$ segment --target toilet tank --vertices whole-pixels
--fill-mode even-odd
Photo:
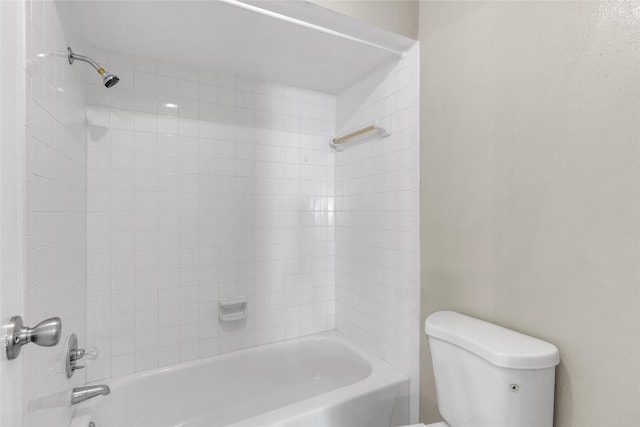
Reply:
[[[450,427],[553,427],[555,366],[559,363],[558,349],[552,344],[493,324],[451,311],[442,311],[431,314],[425,321],[425,333],[429,336],[439,412]]]

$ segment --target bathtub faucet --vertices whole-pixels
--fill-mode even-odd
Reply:
[[[89,386],[73,388],[71,396],[71,405],[76,404],[100,395],[106,395],[110,394],[110,388],[105,385],[96,385],[94,386]]]

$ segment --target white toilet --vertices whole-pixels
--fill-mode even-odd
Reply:
[[[425,333],[429,337],[439,411],[445,422],[430,424],[426,427],[553,427],[555,366],[560,362],[558,348],[549,343],[493,324],[451,311],[441,311],[432,314],[425,320]]]

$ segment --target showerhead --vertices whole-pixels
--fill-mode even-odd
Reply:
[[[104,85],[108,88],[110,88],[119,82],[119,78],[115,75],[108,72],[98,64],[90,58],[82,55],[75,54],[69,46],[68,48],[68,59],[70,64],[73,64],[74,60],[79,60],[88,63],[93,66],[96,70],[102,77]]]
[[[112,87],[113,86],[119,82],[119,78],[116,75],[106,72],[102,74],[103,80],[104,85],[108,88]]]

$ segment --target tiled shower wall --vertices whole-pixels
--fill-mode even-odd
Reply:
[[[88,342],[100,348],[100,357],[87,369],[90,381],[173,364],[246,347],[334,328],[334,156],[327,144],[335,126],[335,96],[193,69],[93,48],[89,54],[121,79],[117,86],[107,90],[93,73],[87,77],[88,213]],[[245,321],[219,323],[217,301],[238,295],[249,298],[249,315]]]
[[[21,314],[26,325],[31,326],[49,317],[60,316],[62,323],[62,336],[60,344],[52,348],[29,346],[22,350],[20,357],[24,359],[24,426],[68,425],[72,412],[66,397],[71,387],[84,384],[85,372],[79,371],[69,380],[60,368],[65,352],[64,342],[71,333],[76,333],[81,343],[85,340],[86,320],[85,316],[86,240],[86,166],[84,80],[81,66],[71,66],[66,59],[66,47],[75,40],[67,34],[55,2],[31,1],[25,3],[26,21],[26,163],[25,250],[26,254],[25,295],[25,312]],[[82,44],[74,44],[79,50]]]
[[[356,85],[338,96],[336,105],[338,134],[361,127],[381,118],[388,117],[392,136],[347,144],[343,152],[335,153],[336,212],[336,327],[356,342],[409,376],[411,393],[410,409],[412,423],[418,420],[420,311],[419,251],[419,49],[415,45],[405,58],[394,65],[378,70]]]

